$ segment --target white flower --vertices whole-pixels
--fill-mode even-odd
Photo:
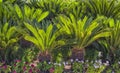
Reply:
[[[105,66],[109,66],[109,64],[108,63],[104,63]]]
[[[112,73],[115,73],[113,70]]]
[[[68,65],[68,62],[64,63],[67,65]]]
[[[77,59],[75,59],[75,61],[80,61]]]
[[[70,59],[71,62],[73,62],[73,59]]]
[[[99,68],[99,64],[98,66],[96,63],[92,65],[94,65],[94,68]]]
[[[96,63],[99,61],[95,60]]]
[[[86,60],[86,62],[89,62],[89,60]]]
[[[117,63],[120,64],[120,61]]]
[[[84,63],[84,61],[82,60],[79,62]]]
[[[99,64],[102,64],[102,60],[100,60],[102,59],[98,60]]]
[[[102,57],[102,52],[99,52],[98,55],[98,57]]]
[[[93,63],[93,61],[90,62]]]
[[[57,63],[54,63],[54,65],[57,65]]]
[[[57,64],[60,66],[61,66],[61,63]]]
[[[109,61],[106,61],[107,62],[103,64],[106,66],[109,66]]]
[[[48,62],[48,64],[51,64],[51,62]]]
[[[65,62],[62,63],[65,65]]]
[[[109,64],[109,61],[107,61],[105,62]]]

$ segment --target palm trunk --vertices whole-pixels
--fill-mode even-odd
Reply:
[[[109,52],[111,64],[115,62],[115,48],[111,48],[110,53]]]
[[[83,48],[78,48],[74,47],[72,50],[72,54],[71,58],[74,60],[78,59],[79,61],[84,60],[85,53],[85,49]]]
[[[50,62],[51,60],[51,55],[48,51],[47,49],[46,51],[42,52],[41,51],[38,55],[38,58],[40,62],[45,62],[43,61]]]

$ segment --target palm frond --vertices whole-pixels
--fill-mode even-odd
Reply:
[[[103,37],[108,37],[109,35],[109,31],[105,29],[103,29],[103,27],[100,28],[100,24],[95,20],[91,21],[92,22],[89,21],[89,23],[86,22],[90,19],[86,18],[88,17],[83,17],[85,18],[77,21],[76,21],[74,17],[73,16],[72,14],[71,17],[72,18],[66,17],[65,19],[65,16],[60,16],[61,23],[60,21],[60,23],[63,27],[63,29],[65,33],[63,34],[69,34],[73,36],[74,37],[70,39],[72,40],[77,43],[75,44],[80,47],[78,48],[82,48],[85,47],[89,45],[96,40]],[[100,29],[98,30],[99,27]],[[78,23],[75,23],[76,22]]]
[[[85,2],[87,6],[88,11],[87,9],[88,14],[89,12],[90,14],[91,15],[95,17],[98,15],[103,15],[107,17],[113,17],[115,19],[119,19],[120,15],[119,10],[120,12],[120,3],[116,3],[116,0],[103,0],[105,1],[99,0],[88,0]]]

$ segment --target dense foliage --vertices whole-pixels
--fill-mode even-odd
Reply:
[[[114,71],[115,73],[119,73],[120,67],[120,11],[120,1],[118,0],[0,0],[0,73],[36,73],[60,73],[64,72],[71,73],[94,73],[92,72],[99,73],[103,72],[107,73],[111,73]]]

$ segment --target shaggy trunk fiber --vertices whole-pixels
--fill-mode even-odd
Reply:
[[[43,51],[45,52],[40,52],[38,56],[38,60],[41,62],[45,62],[43,61],[50,62],[51,60],[51,54],[47,51]]]
[[[72,60],[78,59],[79,61],[84,60],[85,53],[85,49],[83,48],[73,48],[72,50],[72,54],[71,59],[74,59]]]

